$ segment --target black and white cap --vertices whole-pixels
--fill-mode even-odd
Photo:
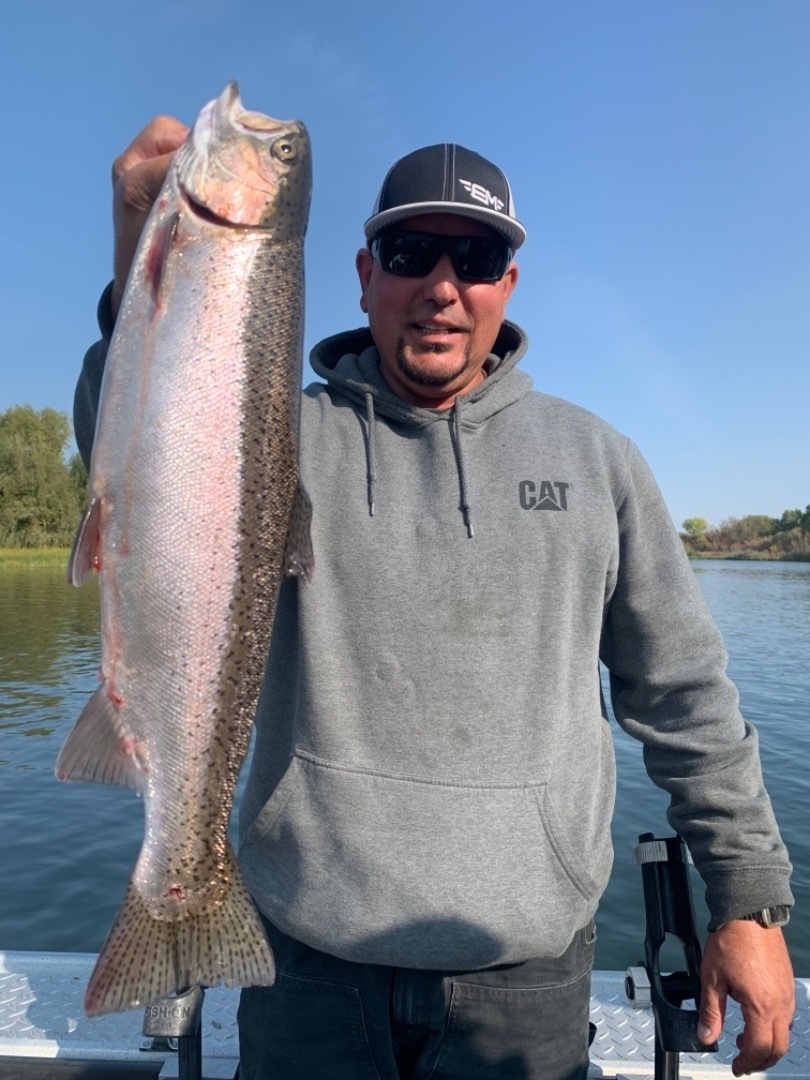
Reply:
[[[403,219],[421,214],[448,213],[479,220],[507,238],[513,251],[517,250],[526,239],[526,230],[517,219],[510,186],[504,173],[495,165],[480,155],[457,144],[445,143],[416,150],[396,162],[385,177],[371,215],[364,225],[365,236],[369,241],[387,227]]]

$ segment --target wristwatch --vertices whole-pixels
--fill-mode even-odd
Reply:
[[[790,908],[786,905],[773,905],[747,915],[738,917],[739,919],[747,921],[754,921],[765,928],[780,927],[786,925],[790,919]]]

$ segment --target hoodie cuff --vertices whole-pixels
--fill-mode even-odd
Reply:
[[[711,933],[726,923],[771,906],[793,906],[794,900],[789,884],[789,873],[770,869],[759,870],[708,872],[703,875],[706,885],[706,899],[710,914],[708,929]]]

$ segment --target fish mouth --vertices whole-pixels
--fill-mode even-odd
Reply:
[[[246,231],[255,230],[258,226],[253,223],[236,222],[224,216],[217,214],[207,206],[198,201],[181,187],[179,193],[184,204],[193,216],[208,224],[221,228]]]
[[[273,134],[282,132],[288,129],[293,121],[278,121],[262,113],[244,109],[237,114],[231,115],[231,123],[247,133],[256,134]]]
[[[213,126],[223,123],[253,135],[270,135],[287,131],[296,122],[278,120],[260,112],[246,109],[241,100],[239,85],[236,80],[230,80],[219,97],[214,103],[212,122]]]

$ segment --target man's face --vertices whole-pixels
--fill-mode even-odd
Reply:
[[[473,283],[458,279],[448,254],[443,254],[431,272],[420,279],[389,274],[366,248],[358,252],[356,263],[362,291],[360,305],[369,318],[369,326],[381,359],[381,371],[387,383],[402,399],[417,406],[442,409],[451,407],[457,395],[469,392],[486,377],[481,368],[494,343],[504,317],[507,303],[517,281],[518,267],[512,262],[502,279],[494,283]],[[411,229],[445,235],[480,236],[493,235],[492,231],[478,221],[449,214],[426,214],[412,217],[396,224],[397,229]]]

